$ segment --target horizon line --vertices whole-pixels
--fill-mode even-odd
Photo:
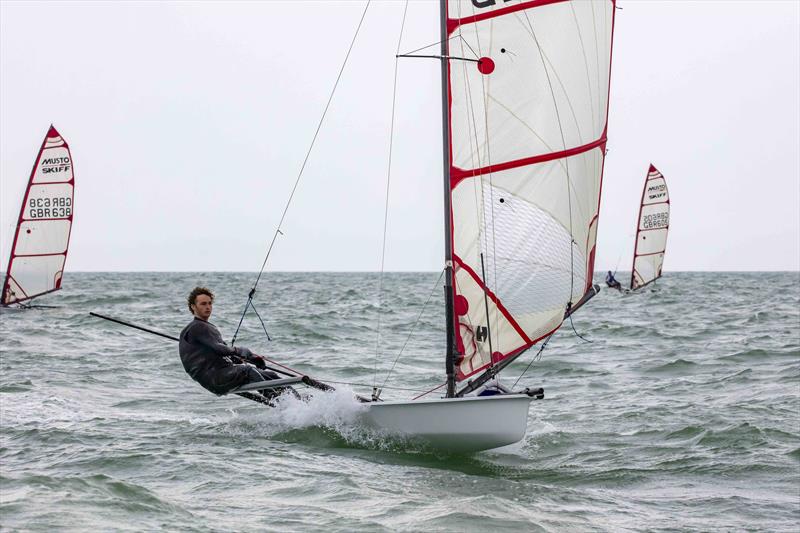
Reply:
[[[66,272],[63,274],[78,273],[194,273],[224,273],[247,274],[257,274],[259,271],[243,270],[75,270]],[[662,275],[662,277],[672,273],[795,273],[800,273],[800,269],[741,270],[727,269],[720,270],[672,270]],[[278,270],[274,271],[265,271],[264,274],[270,273],[287,274],[318,273],[334,274],[339,273],[381,274],[380,270]],[[440,270],[384,270],[383,273],[438,273]],[[608,269],[593,270],[593,273],[605,273]],[[627,270],[616,270],[616,272],[631,272]],[[6,270],[0,270],[0,273],[6,274]]]

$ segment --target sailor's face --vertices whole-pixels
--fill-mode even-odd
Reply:
[[[192,305],[192,309],[195,316],[203,320],[208,320],[212,313],[213,302],[212,298],[204,294],[196,296],[195,304]]]

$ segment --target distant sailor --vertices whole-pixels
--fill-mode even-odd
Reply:
[[[608,271],[605,281],[608,287],[613,288],[620,290],[622,289],[620,282],[615,279],[614,274],[610,271]]]
[[[206,287],[197,287],[189,294],[187,302],[194,319],[180,332],[179,353],[185,370],[192,378],[205,388],[215,394],[222,395],[238,387],[248,383],[280,378],[277,374],[266,369],[264,358],[253,354],[249,349],[241,347],[234,348],[226,345],[217,327],[207,321],[212,313],[214,294]],[[276,397],[283,389],[259,391],[268,399]]]

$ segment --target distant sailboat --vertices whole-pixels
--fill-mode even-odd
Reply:
[[[630,287],[631,290],[637,290],[654,282],[661,277],[669,225],[670,205],[668,190],[664,176],[651,164],[645,181],[637,224],[637,229]]]
[[[34,298],[60,289],[67,255],[74,211],[74,177],[71,153],[68,144],[51,124],[36,158],[23,199],[7,266],[0,305],[27,304]]]

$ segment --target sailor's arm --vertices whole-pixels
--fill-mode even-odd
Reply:
[[[189,340],[194,343],[198,344],[218,355],[223,357],[226,356],[239,355],[236,349],[229,346],[220,340],[219,335],[215,335],[211,325],[205,324],[201,325],[203,326],[193,327],[190,333]]]
[[[192,340],[222,357],[232,356],[236,356],[253,363],[261,369],[265,364],[263,358],[252,353],[248,348],[240,347],[230,347],[221,340],[221,336],[217,330],[212,326],[208,324],[203,324],[203,327],[198,327],[193,333]]]

